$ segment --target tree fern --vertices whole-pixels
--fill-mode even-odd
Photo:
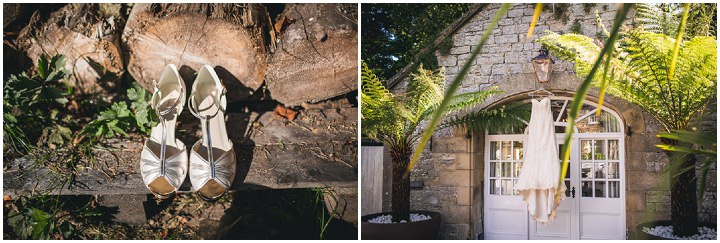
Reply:
[[[692,117],[716,91],[716,41],[710,37],[697,37],[681,43],[674,77],[670,81],[668,72],[675,39],[665,35],[636,29],[623,33],[616,55],[610,62],[609,72],[600,72],[593,79],[598,87],[600,78],[604,75],[608,80],[607,93],[631,101],[654,115],[661,123],[667,131],[684,128]],[[588,66],[597,58],[600,48],[590,38],[573,34],[561,35],[549,32],[537,41],[547,46],[551,53],[555,54],[558,58],[572,62],[576,65],[575,70],[578,76],[588,76]]]
[[[666,11],[655,4],[639,3],[635,5],[636,13],[633,23],[636,25],[640,26],[645,30],[649,32],[673,36],[677,34],[677,30],[680,23],[678,16],[670,11]]]

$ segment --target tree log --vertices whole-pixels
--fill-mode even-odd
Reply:
[[[66,55],[66,68],[74,76],[69,85],[76,87],[77,91],[88,93],[93,93],[114,88],[117,84],[117,77],[124,71],[122,58],[119,46],[119,39],[122,27],[121,8],[120,4],[68,4],[46,16],[39,9],[34,12],[29,22],[19,34],[16,40],[16,44],[33,62],[37,62],[41,54],[45,53],[51,56],[57,54]]]
[[[344,94],[357,89],[357,9],[355,4],[297,4],[286,9],[276,27],[280,27],[277,48],[270,61],[268,74],[266,78],[269,90],[273,98],[288,106],[300,105],[304,102],[316,102]]]
[[[157,80],[168,63],[177,65],[185,82],[190,86],[194,80],[194,73],[204,64],[212,65],[228,90],[229,99],[237,99],[246,97],[261,86],[266,72],[266,37],[270,27],[270,21],[266,8],[259,4],[136,4],[133,8],[122,36],[127,52],[127,69],[134,78],[147,89],[152,88],[152,80]]]

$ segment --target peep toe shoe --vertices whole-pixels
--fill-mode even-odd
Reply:
[[[227,103],[226,96],[226,90],[212,67],[205,64],[199,71],[193,84],[191,93],[188,100],[188,106],[192,114],[201,120],[202,138],[193,145],[190,152],[190,180],[194,192],[205,200],[210,201],[216,200],[223,196],[231,186],[235,176],[236,166],[236,157],[232,141],[228,138],[225,121],[225,111]]]
[[[159,124],[152,128],[150,136],[145,142],[141,155],[140,165],[142,178],[147,189],[161,200],[175,194],[185,179],[188,169],[188,157],[185,146],[180,140],[175,138],[175,124],[178,116],[182,111],[185,101],[185,85],[181,78],[175,65],[171,64],[166,67],[161,76],[159,82],[154,81],[155,86],[151,101],[151,105],[160,120]]]

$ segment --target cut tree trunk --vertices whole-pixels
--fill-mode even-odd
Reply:
[[[117,86],[117,79],[124,71],[119,39],[123,24],[122,4],[76,4],[68,4],[49,14],[43,13],[43,9],[38,9],[33,12],[28,24],[21,30],[15,41],[18,48],[34,62],[38,60],[41,54],[45,53],[49,55],[61,54],[66,57],[66,68],[74,77],[69,84],[84,93],[94,93],[112,89]]]
[[[345,94],[357,89],[357,4],[297,4],[286,9],[275,26],[279,33],[276,49],[270,60],[267,78],[268,88],[274,98],[287,106],[296,106],[308,102],[312,103]]]
[[[194,73],[206,64],[214,67],[219,77],[227,88],[229,100],[245,98],[259,88],[263,82],[267,68],[266,59],[267,37],[272,29],[267,9],[261,4],[136,4],[133,8],[122,36],[126,49],[128,71],[144,88],[152,90],[153,80],[158,80],[162,72],[167,64],[176,64],[188,88],[194,80]]]
[[[688,154],[687,157],[681,157],[673,160],[674,163],[681,163],[680,167],[672,166],[673,170],[671,176],[672,183],[671,194],[671,218],[673,229],[673,233],[678,236],[691,236],[698,233],[698,217],[697,208],[698,210],[696,188],[697,190],[697,181],[695,169],[696,158],[694,154]],[[684,168],[693,167],[679,175],[676,174]]]
[[[392,195],[391,202],[392,218],[393,222],[398,222],[402,220],[409,222],[410,204],[410,181],[409,177],[405,178],[403,175],[410,161],[411,151],[403,149],[400,151],[392,151],[392,148],[390,153],[392,161]]]

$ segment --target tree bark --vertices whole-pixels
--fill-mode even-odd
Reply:
[[[681,163],[681,166],[674,166],[669,168],[674,168],[671,175],[672,186],[671,191],[671,218],[673,229],[673,233],[678,236],[691,236],[698,233],[698,213],[697,196],[696,192],[697,188],[697,181],[695,169],[696,158],[694,154],[688,154],[687,157],[679,157],[679,155],[675,155],[671,157],[673,163]],[[691,166],[693,168],[675,177],[680,170]]]
[[[391,149],[390,153],[392,161],[392,199],[391,197],[392,203],[391,207],[392,213],[392,219],[394,222],[398,222],[402,220],[409,222],[410,200],[410,181],[409,176],[405,179],[403,175],[410,161],[411,151],[404,148],[394,151]]]
[[[153,80],[158,80],[166,64],[176,64],[188,88],[194,80],[194,73],[206,64],[214,67],[219,77],[227,88],[229,100],[246,98],[259,88],[263,82],[267,68],[266,56],[269,32],[273,30],[266,7],[260,4],[136,4],[133,8],[122,36],[127,52],[127,69],[133,77],[147,89],[151,89]]]
[[[274,99],[288,106],[296,106],[308,102],[313,103],[348,93],[357,89],[357,46],[358,42],[357,27],[357,4],[298,4],[290,7],[285,10],[276,26],[278,32],[278,41],[276,49],[270,60],[267,81],[268,87]]]

